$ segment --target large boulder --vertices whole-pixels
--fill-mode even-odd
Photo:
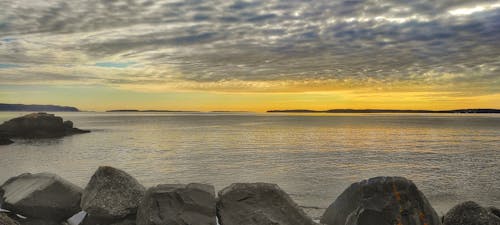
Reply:
[[[193,183],[188,185],[178,184],[169,184],[159,185],[155,187],[149,188],[138,210],[137,219],[137,225],[159,225],[163,224],[174,225],[216,225],[216,204],[214,187],[210,185]]]
[[[423,194],[417,188],[413,182],[402,177],[376,177],[353,184],[342,193],[327,209],[321,219],[321,224],[332,225],[390,225],[394,224],[403,225],[437,225],[441,224],[440,220],[437,214]]]
[[[91,216],[103,219],[120,219],[132,214],[136,213],[139,204],[145,193],[145,189],[135,178],[123,171],[112,167],[104,166],[98,168],[85,188],[83,192],[81,204],[82,209]]]
[[[54,174],[46,173],[33,174],[27,173],[8,179],[0,188],[4,192],[2,208],[9,210],[27,217],[47,220],[52,221],[62,221],[67,219],[80,211],[79,205],[81,197],[82,189],[75,185]]]
[[[311,218],[307,216],[303,210],[299,208],[297,204],[281,189],[276,184],[262,183],[237,183],[229,186],[219,192],[219,199],[217,203],[217,213],[220,225],[311,225],[315,224]]]
[[[54,115],[55,114],[39,113],[33,113],[27,115],[15,118],[5,122],[0,125],[0,132],[8,137],[31,138],[45,138],[60,137],[73,134],[82,133],[86,133],[90,131],[82,130],[73,127],[73,123],[69,121],[64,122],[62,118]]]
[[[445,214],[443,221],[443,225],[500,225],[500,218],[497,211],[493,207],[489,208],[483,208],[478,204],[472,201],[468,201],[459,204],[455,206],[449,211]]]

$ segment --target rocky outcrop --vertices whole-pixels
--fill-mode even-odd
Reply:
[[[459,204],[455,206],[448,212],[446,214],[443,219],[443,225],[500,225],[500,218],[498,214],[498,209],[494,208],[495,207],[485,208],[481,207],[480,205],[472,201],[468,201]]]
[[[329,207],[321,218],[321,223],[328,225],[390,225],[394,224],[405,225],[437,225],[441,224],[440,219],[425,197],[417,188],[413,182],[401,177],[376,177],[353,184],[342,193]]]
[[[297,205],[288,195],[275,184],[263,183],[237,183],[229,186],[219,192],[219,199],[217,203],[217,213],[220,225],[311,225],[315,224]]]
[[[193,183],[188,185],[178,184],[168,184],[160,185],[148,189],[142,202],[138,210],[137,219],[137,225],[157,225],[161,224],[176,225],[216,225],[216,204],[214,187],[210,185]]]
[[[73,127],[73,123],[70,121],[65,121],[60,117],[53,115],[55,114],[39,113],[33,113],[27,115],[9,120],[0,125],[0,133],[4,134],[6,137],[27,138],[46,138],[61,137],[63,136],[81,133],[85,133],[90,132]]]
[[[35,219],[40,219],[59,222],[67,219],[80,211],[79,205],[82,189],[75,185],[54,174],[46,173],[31,174],[27,173],[8,179],[0,188],[4,193],[2,207],[9,210],[27,217]]]
[[[144,195],[145,189],[137,180],[125,172],[121,170],[106,166],[98,168],[85,188],[82,195],[81,206],[84,211],[88,213],[90,217],[99,218],[104,220],[113,219],[121,219],[136,213],[138,206]]]

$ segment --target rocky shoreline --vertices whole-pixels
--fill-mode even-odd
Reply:
[[[348,187],[341,195],[337,197],[324,213],[320,221],[313,221],[277,184],[261,183],[235,183],[223,189],[216,194],[213,185],[196,183],[186,184],[161,184],[147,189],[133,177],[122,170],[107,166],[102,166],[97,169],[84,189],[58,176],[50,173],[22,174],[7,180],[0,188],[0,225],[217,225],[313,225],[317,224],[334,225],[500,225],[500,210],[494,207],[484,208],[473,202],[464,202],[454,207],[440,219],[424,195],[413,182],[402,177],[377,177],[355,183]]]

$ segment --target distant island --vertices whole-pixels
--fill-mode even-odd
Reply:
[[[119,109],[117,110],[108,110],[105,112],[200,112],[198,111],[188,111],[172,110],[144,110],[128,109]]]
[[[500,109],[467,109],[445,110],[401,110],[379,109],[341,109],[319,110],[295,109],[291,110],[268,110],[267,113],[500,113]]]
[[[75,107],[66,106],[50,105],[38,105],[34,104],[32,105],[18,104],[14,104],[0,103],[0,111],[33,111],[54,112],[79,112],[79,109]]]

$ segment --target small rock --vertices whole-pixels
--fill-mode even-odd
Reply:
[[[217,203],[217,213],[220,225],[311,225],[315,224],[312,219],[308,217],[288,195],[275,184],[261,183],[237,183],[229,186],[219,192],[219,199]]]
[[[67,219],[81,210],[79,206],[82,189],[75,185],[54,174],[46,173],[33,174],[27,173],[9,179],[0,187],[4,192],[3,202],[2,207],[9,210],[27,217],[59,222]]]
[[[19,223],[11,218],[5,214],[4,213],[0,213],[0,225],[20,225]]]
[[[423,194],[417,188],[413,182],[401,177],[377,177],[353,184],[342,193],[329,207],[323,215],[320,222],[327,225],[390,225],[394,224],[405,225],[437,225],[441,224],[439,217]]]
[[[73,122],[68,120],[69,121],[65,121],[64,120],[63,125],[66,129],[72,129],[74,125],[73,126]]]
[[[176,225],[216,225],[216,211],[215,206],[216,204],[214,187],[210,185],[193,183],[188,185],[176,184],[168,184],[160,185],[148,189],[144,198],[138,210],[137,219],[137,225],[157,225],[161,224]]]
[[[81,206],[83,210],[92,216],[105,219],[119,219],[135,213],[140,202],[144,195],[145,189],[135,178],[121,170],[106,166],[98,168],[87,185],[83,192]]]
[[[495,213],[495,208],[491,208],[487,209],[482,207],[478,204],[472,201],[468,201],[459,204],[455,206],[449,211],[444,215],[443,225],[500,225],[500,219]]]

